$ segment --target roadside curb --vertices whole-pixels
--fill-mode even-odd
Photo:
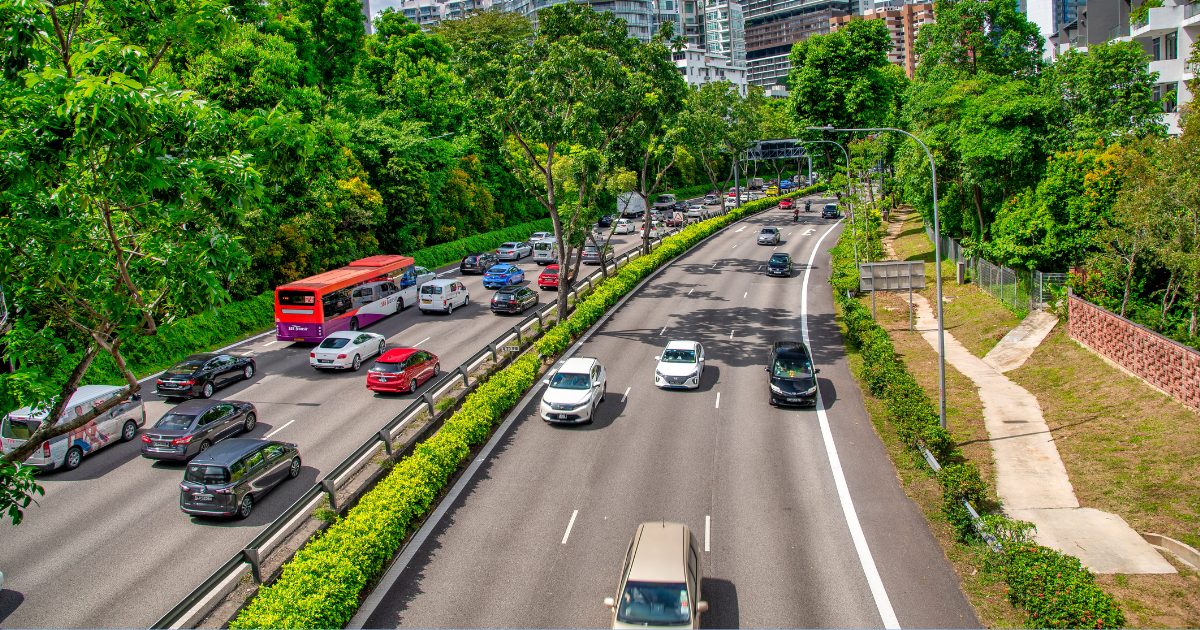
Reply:
[[[1190,565],[1193,569],[1200,570],[1200,551],[1182,542],[1160,534],[1146,532],[1141,534],[1142,538],[1153,547],[1169,552],[1174,555],[1186,564]]]

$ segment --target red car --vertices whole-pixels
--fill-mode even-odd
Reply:
[[[544,290],[557,289],[559,285],[559,277],[558,279],[559,267],[556,263],[547,266],[538,277],[537,283],[539,287]]]
[[[368,371],[367,388],[374,391],[385,392],[414,392],[422,383],[437,376],[441,370],[437,356],[427,351],[411,348],[398,348],[386,351]]]
[[[784,198],[779,203],[779,208],[782,209],[789,210],[794,208],[794,202],[792,198]]]

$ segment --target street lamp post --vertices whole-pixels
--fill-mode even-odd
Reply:
[[[811,130],[817,130],[841,132],[882,132],[886,131],[902,133],[915,141],[924,149],[930,162],[931,170],[935,236],[934,234],[936,287],[938,331],[939,377],[939,388],[940,392],[939,409],[940,426],[947,429],[946,408],[944,323],[940,243],[940,222],[938,212],[938,204],[936,170],[936,164],[929,149],[921,140],[912,134],[901,129],[889,128],[860,128],[837,129],[830,125],[821,127],[807,127]]]

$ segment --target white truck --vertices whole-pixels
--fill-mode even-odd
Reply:
[[[646,211],[645,201],[638,192],[626,192],[618,195],[617,202],[617,209],[619,218],[640,218],[644,216]]]
[[[753,190],[761,190],[763,187],[763,178],[750,178],[748,184],[748,189]]]
[[[661,211],[668,212],[673,210],[677,200],[674,194],[665,193],[657,196],[653,206],[656,211]]]

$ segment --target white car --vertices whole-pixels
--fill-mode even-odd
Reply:
[[[551,232],[535,232],[529,237],[528,242],[531,243],[536,243],[540,241],[554,241],[554,234]]]
[[[323,339],[310,354],[310,365],[315,369],[348,369],[358,372],[364,359],[378,355],[382,355],[386,348],[386,338],[380,334],[368,332],[347,330],[332,333]]]
[[[575,357],[567,360],[557,372],[543,382],[548,385],[540,404],[540,416],[545,422],[564,423],[591,423],[598,405],[604,400],[606,389],[606,372],[597,359],[591,358]]]
[[[751,200],[751,195],[747,192],[743,192],[740,197],[743,203],[748,202]]]
[[[694,205],[689,207],[686,215],[688,219],[705,219],[707,213],[704,207],[699,205]]]
[[[455,307],[469,305],[469,293],[462,281],[447,279],[437,279],[426,283],[420,287],[419,295],[420,299],[419,310],[421,314],[433,311],[443,311],[450,315]]]
[[[618,219],[613,225],[613,234],[631,234],[635,232],[636,228],[634,222],[628,219]]]
[[[654,239],[658,238],[661,236],[665,235],[665,225],[662,223],[656,221],[651,224],[649,238]],[[644,222],[641,226],[640,232],[645,232],[647,226]]]
[[[704,349],[700,343],[692,341],[671,341],[667,345],[662,355],[655,358],[658,362],[655,371],[655,385],[661,388],[685,388],[692,389],[699,388],[704,369]]]
[[[530,243],[526,242],[508,242],[500,245],[496,251],[497,255],[500,260],[519,260],[527,256],[532,255],[533,249]]]

